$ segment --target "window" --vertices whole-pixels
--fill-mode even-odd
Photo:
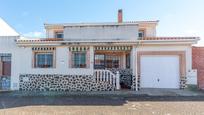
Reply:
[[[53,53],[51,52],[49,53],[35,53],[35,67],[38,68],[52,68],[53,66]]]
[[[139,30],[138,36],[139,38],[143,38],[145,35],[145,30]]]
[[[0,54],[0,76],[10,76],[11,74],[11,55],[9,54]]]
[[[120,57],[119,56],[107,55],[106,58],[106,68],[119,68]]]
[[[108,55],[100,54],[96,54],[95,57],[95,61],[94,65],[95,69],[99,69],[112,68],[119,68],[120,66],[120,56],[116,55]]]
[[[86,52],[73,52],[72,56],[72,60],[73,64],[72,67],[77,68],[86,68]]]
[[[96,54],[95,57],[95,67],[96,69],[105,68],[105,55],[103,54]]]
[[[63,38],[64,37],[63,32],[55,32],[55,37],[58,38]]]

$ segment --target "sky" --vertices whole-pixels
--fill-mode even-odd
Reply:
[[[204,0],[0,0],[0,17],[2,18],[18,32],[23,36],[34,37],[45,37],[44,23],[69,23],[92,22],[117,22],[117,13],[118,9],[123,9],[123,17],[124,21],[132,21],[155,20],[159,20],[159,23],[157,27],[157,36],[197,36],[201,39],[197,45],[204,45]]]

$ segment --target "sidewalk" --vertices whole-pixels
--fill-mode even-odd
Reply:
[[[115,97],[129,97],[146,96],[204,96],[204,92],[200,91],[191,91],[187,89],[183,90],[173,89],[142,89],[138,91],[130,91],[126,90],[116,91],[104,91],[96,92],[98,91],[92,92],[94,91],[86,92],[54,92],[46,91],[48,92],[36,91],[1,91],[0,93],[0,97],[4,96],[15,97],[33,96],[52,96],[57,97],[64,96],[62,97],[77,96],[87,96],[102,97],[106,97],[110,96]]]

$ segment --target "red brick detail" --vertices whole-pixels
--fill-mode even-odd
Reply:
[[[141,40],[195,40],[199,38],[200,37],[145,37]]]
[[[123,16],[122,9],[121,9],[119,10],[118,11],[118,23],[122,23],[123,21]]]
[[[193,47],[192,50],[192,64],[193,62],[192,67],[193,69],[197,69],[198,74],[197,72],[198,77],[197,75],[198,79],[197,77],[198,81],[198,86],[200,89],[204,89],[204,47]]]

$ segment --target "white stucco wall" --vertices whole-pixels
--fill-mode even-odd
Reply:
[[[74,68],[69,68],[69,63],[68,61],[70,57],[68,55],[69,51],[67,47],[57,47],[56,50],[56,68],[33,68],[32,65],[32,59],[33,59],[32,55],[32,51],[31,47],[17,47],[15,43],[15,39],[19,38],[17,37],[0,37],[0,53],[8,53],[12,54],[11,71],[11,89],[14,90],[18,90],[19,86],[19,75],[22,74],[65,74],[70,75],[68,74],[75,75],[92,75],[93,73],[93,58],[90,59],[92,63],[92,65],[90,65],[90,68],[82,68],[78,69]],[[89,54],[92,55],[91,57],[93,57],[93,55],[94,54]]]
[[[55,38],[55,32],[63,31],[62,32],[65,30],[62,28],[50,28],[48,29],[47,27],[46,32],[46,38]]]
[[[11,84],[12,90],[14,87],[17,88],[19,87],[15,85],[18,85],[14,83],[17,83],[14,81],[18,81],[18,72],[19,72],[22,65],[21,63],[23,63],[23,60],[21,60],[21,56],[19,54],[21,53],[20,48],[16,47],[15,40],[19,37],[5,37],[1,36],[0,39],[0,53],[10,53],[12,55],[11,60]],[[23,54],[22,57],[24,56]]]
[[[137,47],[137,51],[136,49],[137,53],[139,51],[185,51],[186,53],[186,70],[187,80],[187,84],[191,84],[193,79],[190,79],[189,76],[189,71],[193,70],[192,69],[192,54],[191,45],[179,45],[181,46],[177,45],[173,45],[175,46],[169,45],[163,46],[159,45],[161,46],[157,45],[159,46],[141,46]]]
[[[55,31],[63,31],[64,29],[64,38],[67,39],[106,39],[134,39],[138,37],[138,30],[140,29],[145,30],[146,37],[156,37],[156,24],[139,24],[139,26],[135,24],[136,25],[116,25],[92,26],[94,25],[88,26],[65,26],[64,28],[62,27],[50,28],[46,28],[46,37],[49,38],[54,38],[55,36]]]
[[[150,26],[152,27],[147,26],[149,27],[146,27],[146,37],[156,37],[156,27]]]
[[[82,68],[78,69],[74,68],[69,68],[69,63],[68,61],[70,57],[68,56],[69,52],[68,48],[66,47],[57,47],[56,50],[56,67],[54,68],[32,68],[32,58],[33,60],[32,53],[32,49],[30,48],[22,48],[22,50],[21,52],[27,56],[22,58],[26,64],[22,67],[21,72],[21,73],[26,74],[68,74],[77,75],[81,75],[85,74],[88,75],[92,74],[91,71],[91,69],[87,68]]]
[[[86,26],[78,27],[80,26],[72,27],[65,27],[64,32],[64,39],[83,39],[81,40],[90,39],[109,39],[137,39],[138,35],[138,26],[136,25],[111,25],[107,26]]]
[[[140,26],[139,24],[139,29],[144,30],[145,30],[145,36],[148,37],[156,37],[156,25],[154,24],[145,25],[141,24]]]
[[[18,78],[20,73],[21,74],[57,74],[74,75],[93,75],[93,68],[69,68],[69,61],[68,61],[70,57],[68,56],[69,52],[68,48],[66,47],[57,47],[56,50],[56,67],[54,68],[33,68],[32,65],[33,61],[32,63],[33,56],[32,58],[32,49],[29,47],[23,48],[23,47],[19,49],[21,50],[16,57],[17,58],[23,61],[19,61],[16,63],[14,64],[21,65],[20,68],[16,69],[15,67],[14,72],[15,70],[18,74],[19,73],[18,75],[15,76],[15,82],[19,83],[18,82]]]
[[[12,58],[11,79],[11,89],[14,90],[18,90],[19,86],[19,75],[22,74],[62,74],[83,75],[89,75],[93,74],[93,67],[94,59],[93,52],[93,48],[91,45],[90,50],[91,54],[90,59],[91,65],[90,63],[90,68],[83,69],[69,68],[69,58],[68,54],[69,52],[68,47],[64,46],[60,46],[56,47],[56,68],[42,69],[44,68],[32,68],[32,51],[31,47],[17,47],[15,43],[15,39],[19,38],[17,37],[0,37],[0,53],[10,53],[12,54]],[[173,46],[169,45],[163,46],[159,45],[155,46],[140,46],[138,47],[134,46],[132,51],[131,54],[133,57],[131,57],[131,64],[135,64],[135,65],[131,65],[131,69],[132,67],[133,69],[134,76],[136,73],[136,65],[137,59],[136,56],[138,51],[185,51],[186,53],[186,72],[188,76],[188,74],[192,67],[192,59],[191,46],[189,45],[175,45]],[[191,79],[187,79],[189,84]]]
[[[46,29],[46,38],[54,38],[55,37],[54,33],[54,29]]]

